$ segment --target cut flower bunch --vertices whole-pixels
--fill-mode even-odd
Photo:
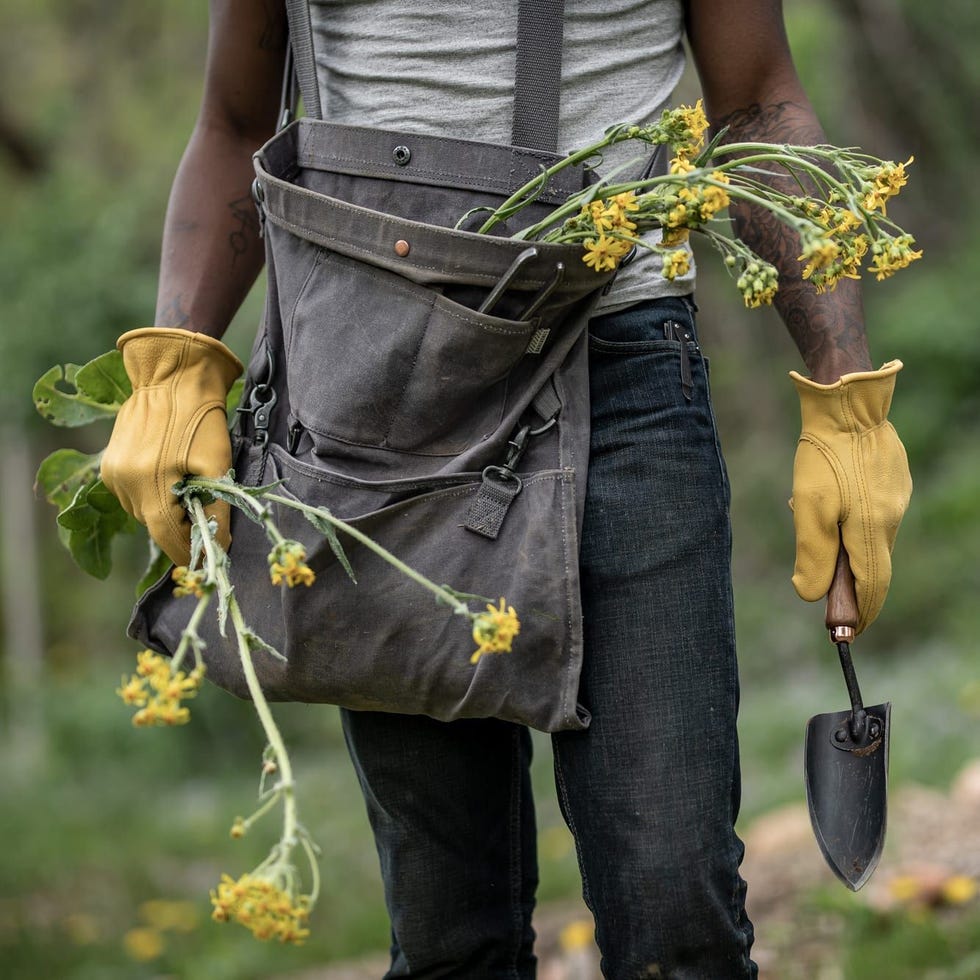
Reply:
[[[706,146],[707,121],[700,104],[669,110],[654,125],[614,125],[595,143],[569,155],[540,174],[488,214],[479,231],[489,233],[537,198],[555,173],[572,164],[599,165],[604,147],[627,141],[671,147],[669,172],[640,180],[621,180],[623,167],[568,198],[544,220],[516,232],[515,239],[581,245],[583,261],[598,273],[613,272],[635,248],[659,252],[663,277],[671,280],[690,271],[690,232],[702,233],[720,253],[748,307],[771,303],[778,286],[777,270],[727,231],[720,214],[735,201],[765,210],[798,234],[802,275],[820,291],[833,289],[842,278],[859,278],[863,263],[880,281],[920,257],[912,238],[886,216],[886,204],[906,183],[905,163],[889,163],[852,149],[721,142],[724,132]],[[204,509],[216,499],[228,503],[262,526],[269,543],[269,588],[314,587],[316,577],[302,544],[281,534],[272,517],[272,505],[297,509],[326,538],[339,564],[355,579],[339,537],[347,535],[374,552],[462,618],[475,642],[471,665],[490,655],[510,652],[521,631],[518,613],[504,596],[494,600],[433,583],[358,530],[321,507],[309,506],[277,491],[278,485],[243,487],[232,476],[209,480],[192,474],[173,487],[191,521],[191,561],[171,570],[169,560],[151,543],[151,565],[136,588],[139,594],[170,571],[175,595],[193,597],[197,602],[171,660],[151,650],[140,651],[133,674],[122,678],[116,694],[135,711],[132,724],[140,728],[182,725],[191,719],[187,701],[198,695],[205,673],[205,645],[198,630],[206,613],[215,613],[222,634],[232,631],[248,689],[268,743],[261,759],[258,807],[249,817],[235,817],[230,836],[241,839],[262,817],[281,810],[281,831],[264,862],[237,879],[225,874],[210,893],[215,921],[240,923],[259,939],[301,943],[309,934],[308,922],[319,892],[318,849],[299,819],[295,773],[252,662],[253,652],[282,656],[248,626],[229,579],[229,560]],[[99,477],[102,454],[61,449],[42,461],[36,482],[58,509],[58,534],[80,567],[101,579],[110,574],[112,538],[137,526]],[[77,426],[114,417],[133,390],[119,351],[113,350],[83,365],[54,366],[34,386],[37,411],[56,425]],[[793,193],[773,186],[773,171],[791,179]],[[240,381],[227,398],[230,415],[242,393]]]
[[[771,304],[778,288],[778,271],[736,237],[718,215],[736,201],[765,210],[800,236],[802,275],[820,292],[833,289],[842,278],[859,279],[863,262],[881,281],[922,256],[911,237],[887,217],[886,204],[906,184],[908,164],[884,161],[857,150],[827,145],[799,146],[750,142],[724,143],[724,130],[705,146],[708,123],[701,103],[664,111],[659,121],[649,126],[617,125],[607,130],[602,139],[556,163],[520,189],[491,214],[480,230],[487,233],[538,197],[552,175],[572,164],[598,164],[604,148],[629,140],[673,148],[668,173],[639,180],[620,180],[622,168],[568,199],[543,220],[516,233],[515,238],[558,243],[581,243],[585,263],[599,272],[613,271],[636,247],[660,253],[663,277],[671,280],[688,272],[690,258],[685,246],[692,231],[702,233],[720,253],[747,307]],[[794,193],[774,187],[773,176],[790,177]],[[663,229],[659,242],[642,236],[644,231]]]

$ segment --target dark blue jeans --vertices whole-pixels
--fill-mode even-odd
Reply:
[[[735,726],[738,695],[730,574],[729,493],[709,399],[706,366],[695,340],[692,302],[669,298],[594,319],[590,327],[592,441],[581,557],[586,647],[581,699],[594,718],[588,731],[553,735],[556,783],[563,812],[575,839],[586,901],[595,915],[604,976],[621,980],[652,978],[723,980],[756,976],[749,954],[753,931],[744,911],[745,886],[738,873],[743,848],[733,829],[739,803],[739,765]],[[528,772],[531,755],[530,734],[518,726],[493,720],[440,723],[424,717],[343,712],[346,737],[363,789],[380,857],[393,936],[391,977],[533,978],[535,970],[531,917],[537,880],[535,819]],[[690,335],[691,343],[681,343],[671,321]]]

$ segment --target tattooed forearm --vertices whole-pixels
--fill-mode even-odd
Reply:
[[[237,225],[236,229],[229,236],[228,240],[233,254],[232,265],[249,250],[250,246],[257,240],[259,232],[259,224],[255,206],[250,196],[246,195],[230,202],[228,206]]]
[[[156,314],[155,322],[157,326],[184,328],[190,321],[190,314],[183,309],[181,295],[177,294],[169,298],[160,298]]]
[[[731,212],[735,233],[763,258],[772,263],[779,271],[779,287],[775,304],[814,379],[832,381],[841,373],[870,367],[859,288],[854,281],[843,280],[833,293],[818,295],[815,288],[801,278],[800,247],[798,236],[765,211],[742,204],[732,205]],[[740,109],[715,122],[717,131],[727,126],[726,143],[757,141],[785,144],[811,145],[825,141],[824,134],[811,110],[794,102],[781,102],[763,106],[758,104]],[[792,194],[800,193],[799,184],[794,178],[774,172],[770,179],[773,186]]]

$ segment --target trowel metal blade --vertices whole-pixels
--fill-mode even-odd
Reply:
[[[864,749],[843,749],[839,747],[841,730],[849,724],[853,712],[847,711],[815,715],[807,724],[805,746],[805,784],[812,827],[819,846],[830,868],[849,889],[856,891],[866,883],[877,866],[884,844],[887,814],[887,778],[891,704],[883,703],[866,709],[870,720],[878,718],[881,735]]]

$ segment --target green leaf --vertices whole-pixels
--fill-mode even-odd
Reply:
[[[136,587],[136,593],[137,599],[161,578],[169,569],[172,563],[169,557],[150,539],[150,555],[148,564]]]
[[[119,351],[114,350],[105,353],[82,366],[71,364],[54,366],[39,379],[33,388],[33,400],[38,412],[47,420],[58,426],[75,427],[101,419],[114,417],[131,391],[131,386]],[[75,390],[65,390],[57,385],[62,382]]]
[[[233,420],[236,411],[240,403],[245,381],[245,376],[241,374],[233,383],[226,398],[226,413],[230,421]]]
[[[324,517],[316,513],[304,510],[303,514],[314,527],[323,534],[337,559],[355,586],[357,581],[352,567],[340,541],[333,525]]]
[[[100,480],[80,488],[69,506],[58,515],[58,526],[68,531],[68,548],[73,558],[81,569],[99,579],[105,579],[111,571],[111,541],[116,534],[126,531],[132,526],[132,520],[115,497]]]
[[[85,454],[73,449],[62,449],[54,452],[42,461],[37,472],[35,486],[43,491],[47,501],[62,510],[68,507],[82,486],[94,484],[98,480],[102,453]]]

